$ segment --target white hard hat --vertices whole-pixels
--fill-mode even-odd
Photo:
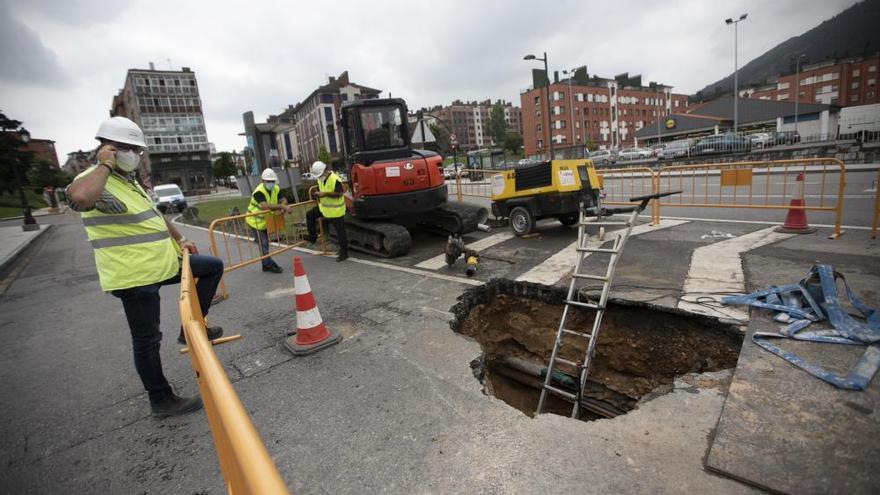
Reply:
[[[96,139],[100,138],[120,143],[137,146],[143,148],[147,148],[143,131],[134,122],[127,118],[117,116],[109,119],[101,123],[96,135]]]
[[[323,175],[327,167],[325,163],[321,161],[315,161],[311,167],[311,171],[316,177]]]
[[[264,169],[261,175],[261,179],[265,181],[276,181],[278,180],[277,175],[271,168],[266,168],[268,169]]]

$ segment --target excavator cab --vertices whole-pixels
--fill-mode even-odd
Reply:
[[[409,158],[412,153],[407,121],[407,107],[403,99],[375,99],[357,100],[343,105],[341,109],[341,117],[346,161],[349,168],[356,163],[368,166],[377,161]]]

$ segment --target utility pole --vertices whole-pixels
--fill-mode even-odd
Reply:
[[[794,84],[795,86],[794,90],[795,102],[795,133],[799,132],[798,131],[799,105],[799,84],[800,62],[806,56],[803,54],[800,55],[792,58],[796,63],[796,76]]]
[[[734,77],[734,131],[736,135],[738,128],[738,23],[746,19],[748,14],[744,12],[736,22],[731,18],[726,19],[725,22],[728,25],[733,24],[735,31],[735,55],[734,60],[735,64]]]
[[[544,71],[547,84],[545,87],[545,95],[547,114],[547,134],[549,138],[549,160],[553,159],[554,150],[551,127],[550,106],[550,81],[548,67],[547,53],[543,51],[543,58],[539,58],[532,54],[525,55],[523,60],[539,60],[544,62]]]

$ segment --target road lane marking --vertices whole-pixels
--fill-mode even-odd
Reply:
[[[550,286],[554,285],[572,272],[577,261],[577,240],[570,244],[540,264],[520,276],[515,280],[542,284]],[[652,226],[646,223],[634,227],[630,235],[634,236],[657,231],[662,229],[687,223],[687,221],[677,220],[661,220],[659,225]],[[615,235],[619,235],[620,229],[606,233],[606,241],[612,241]],[[584,253],[585,259],[591,253]]]
[[[728,223],[750,225],[772,225],[779,226],[783,223],[779,221],[740,220],[711,218],[693,217],[661,216],[661,219],[680,220],[706,222]],[[842,225],[841,230],[871,230],[871,227],[862,226]],[[829,228],[833,228],[835,225],[827,224],[811,224],[812,227]]]
[[[678,304],[678,308],[692,312],[717,317],[746,321],[749,312],[738,307],[720,307],[720,298],[725,295],[740,294],[745,293],[745,283],[741,255],[745,252],[790,238],[794,235],[775,232],[775,227],[770,227],[731,239],[700,247],[693,251],[690,267],[683,288],[684,293]],[[701,298],[711,298],[718,302],[713,302],[711,307],[697,302]]]
[[[479,252],[506,241],[514,237],[514,233],[509,231],[497,233],[467,245],[466,248]],[[432,270],[438,270],[446,265],[445,257],[444,253],[419,263],[414,266],[417,268]]]

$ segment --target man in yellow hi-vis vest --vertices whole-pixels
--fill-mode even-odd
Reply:
[[[292,208],[287,204],[287,199],[283,197],[279,198],[280,189],[277,174],[270,168],[266,168],[261,175],[262,182],[254,189],[248,206],[247,213],[255,213],[261,211],[282,211],[290,213]],[[269,256],[269,235],[265,215],[254,215],[245,217],[245,221],[249,226],[262,255],[267,257],[261,259],[262,272],[282,273],[283,269]]]
[[[153,416],[162,417],[184,414],[200,409],[203,405],[199,398],[180,398],[173,392],[163,373],[160,356],[160,286],[180,282],[181,249],[189,249],[193,276],[198,278],[197,290],[202,313],[206,316],[223,272],[223,263],[219,258],[199,255],[195,245],[184,237],[157,209],[144,189],[136,182],[134,173],[147,146],[141,128],[125,117],[114,117],[100,124],[96,137],[101,143],[97,153],[97,163],[77,176],[67,190],[70,207],[81,214],[87,235],[93,247],[101,289],[121,299],[131,333],[135,368],[149,396]],[[221,327],[208,327],[208,338],[213,339],[223,335]],[[182,328],[178,341],[185,343]]]
[[[318,191],[317,193],[318,205],[307,212],[306,216],[309,240],[313,244],[317,239],[317,218],[324,217],[336,231],[339,248],[337,261],[343,261],[348,258],[347,235],[344,222],[344,218],[346,209],[343,186],[339,176],[330,170],[324,162],[317,161],[312,164],[311,171],[317,178]]]

